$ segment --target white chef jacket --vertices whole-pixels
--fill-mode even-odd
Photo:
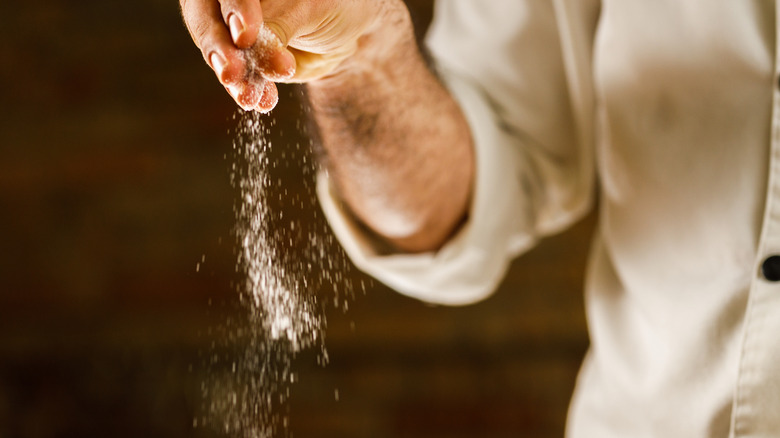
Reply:
[[[763,261],[780,251],[780,93],[778,89],[777,22],[774,0],[448,0],[439,2],[427,41],[445,83],[461,106],[470,125],[476,149],[476,184],[468,221],[442,250],[425,254],[379,254],[330,192],[327,176],[320,178],[319,193],[326,215],[351,258],[362,269],[401,292],[429,302],[463,305],[486,297],[500,281],[510,260],[543,236],[564,229],[590,209],[598,192],[599,221],[587,274],[586,305],[591,343],[573,398],[567,428],[568,437],[780,437],[780,284],[762,276]]]

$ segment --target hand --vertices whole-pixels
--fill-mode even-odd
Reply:
[[[359,38],[368,32],[390,0],[180,0],[184,21],[195,43],[200,49],[205,59],[234,100],[244,109],[267,112],[274,108],[279,98],[275,82],[309,82],[329,75],[345,60],[357,51]]]

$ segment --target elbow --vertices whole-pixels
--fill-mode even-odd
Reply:
[[[360,220],[384,241],[390,245],[394,251],[409,253],[420,253],[438,251],[459,230],[467,215],[467,202],[461,208],[449,210],[437,207],[413,210],[405,209],[373,209],[372,214],[363,214],[359,215]]]

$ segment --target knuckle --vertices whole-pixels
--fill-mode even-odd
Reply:
[[[215,30],[212,21],[202,8],[202,3],[194,0],[180,0],[183,18],[186,26],[196,46],[204,51],[204,46],[209,44],[209,41],[214,38],[212,35]]]
[[[190,0],[180,0],[180,12],[183,20],[187,28],[191,34],[192,21],[197,18],[199,14],[195,9],[198,8],[192,3],[197,3]]]
[[[283,45],[287,45],[290,41],[292,33],[292,29],[285,21],[281,20],[266,20],[264,24],[267,28],[271,30]]]
[[[192,31],[193,37],[200,48],[203,48],[204,43],[207,41],[210,31],[210,27],[208,23],[204,20],[200,20],[193,26]]]

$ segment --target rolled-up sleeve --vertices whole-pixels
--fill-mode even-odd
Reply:
[[[588,48],[562,44],[559,26],[571,11],[548,0],[507,1],[448,0],[438,2],[427,42],[442,81],[459,104],[470,127],[475,150],[476,176],[467,221],[439,251],[419,254],[385,254],[378,252],[372,240],[345,210],[332,190],[325,172],[318,179],[318,195],[326,217],[345,250],[357,267],[401,293],[431,303],[457,305],[473,303],[490,295],[500,283],[512,258],[531,247],[542,236],[561,230],[583,215],[590,207],[592,195],[592,166],[589,124],[582,116],[589,99],[583,95],[588,78],[577,58],[587,59],[576,52]]]

